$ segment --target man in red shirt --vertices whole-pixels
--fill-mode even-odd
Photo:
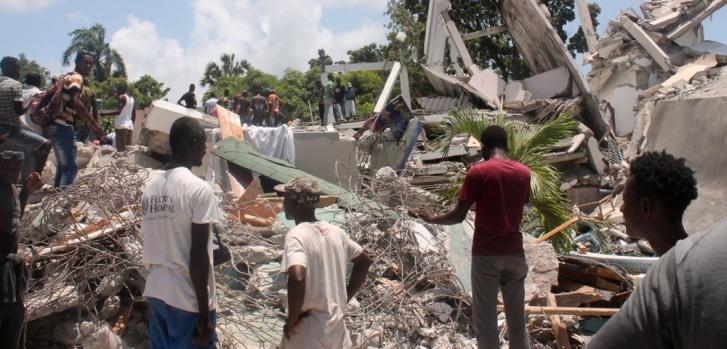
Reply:
[[[471,168],[466,175],[460,191],[456,207],[441,215],[436,215],[428,208],[412,211],[412,215],[432,224],[452,225],[462,222],[473,204],[476,205],[475,227],[472,251],[472,265],[471,272],[473,304],[473,326],[478,339],[478,348],[499,348],[499,336],[497,326],[497,316],[498,288],[502,291],[509,337],[509,347],[513,349],[530,348],[525,325],[524,298],[524,281],[528,271],[519,227],[521,223],[524,205],[528,202],[530,189],[530,172],[527,167],[507,158],[507,132],[499,126],[490,126],[484,130],[481,136],[482,150],[484,160]]]

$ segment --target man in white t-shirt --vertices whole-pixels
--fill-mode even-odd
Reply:
[[[214,92],[210,93],[210,98],[205,101],[204,105],[205,109],[205,113],[211,115],[216,107],[218,102],[218,100]]]
[[[326,222],[318,221],[315,215],[315,208],[319,201],[321,193],[318,183],[309,179],[297,178],[286,185],[283,206],[287,218],[295,220],[297,226],[286,235],[281,271],[288,276],[288,316],[284,330],[284,335],[281,347],[285,349],[303,348],[308,349],[341,348],[352,348],[351,339],[344,322],[344,311],[348,303],[363,285],[372,262],[366,252],[341,229]],[[353,262],[350,283],[346,285],[347,262]]]
[[[173,159],[150,181],[142,197],[142,217],[141,230],[143,237],[143,260],[149,271],[144,292],[149,305],[149,342],[152,349],[214,348],[216,340],[214,328],[216,319],[215,307],[216,303],[215,283],[212,268],[212,224],[219,222],[219,209],[212,188],[190,171],[191,167],[201,165],[205,150],[205,132],[196,119],[184,117],[173,122],[170,132],[170,143]]]
[[[128,92],[128,86],[126,82],[118,84],[117,88],[118,104],[118,110],[111,112],[98,113],[102,116],[116,116],[115,125],[115,139],[116,147],[118,152],[124,152],[127,146],[131,145],[132,138],[133,126],[135,119],[135,100]]]

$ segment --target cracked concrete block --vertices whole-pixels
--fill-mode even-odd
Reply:
[[[489,104],[495,106],[500,106],[500,96],[505,88],[505,82],[496,72],[491,69],[487,69],[483,70],[476,70],[470,79],[469,78],[468,84],[480,93],[482,98]]]
[[[562,67],[540,74],[536,75],[526,79],[523,81],[526,89],[531,93],[535,99],[548,99],[563,96],[571,96],[571,82],[570,75],[566,68]]]
[[[263,246],[240,246],[238,247],[234,247],[234,252],[239,253],[242,258],[246,263],[253,264],[265,264],[280,259],[282,256],[282,251],[276,248]]]

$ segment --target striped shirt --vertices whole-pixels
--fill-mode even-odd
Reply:
[[[16,114],[14,103],[17,102],[23,102],[23,89],[21,83],[8,77],[0,76],[0,127],[5,126],[9,126],[17,128],[19,127],[19,115]]]

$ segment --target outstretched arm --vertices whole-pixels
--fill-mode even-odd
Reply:
[[[466,217],[471,205],[460,200],[455,207],[443,214],[437,215],[429,208],[427,207],[417,210],[410,210],[409,212],[412,217],[421,219],[428,223],[443,225],[454,225],[462,222]]]
[[[347,287],[347,300],[350,301],[358,292],[363,285],[365,281],[368,271],[373,262],[372,260],[364,250],[360,255],[352,260],[353,264],[353,268],[348,286]]]

